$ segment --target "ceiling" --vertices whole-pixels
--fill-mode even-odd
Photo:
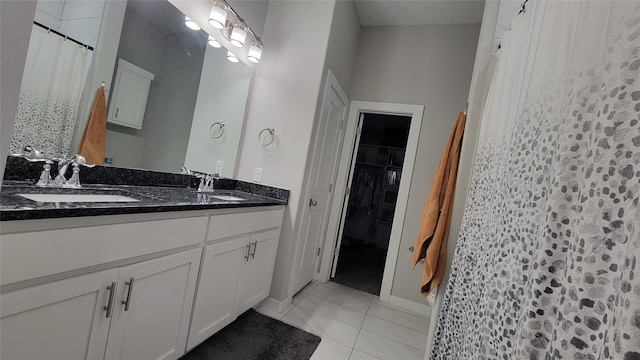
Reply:
[[[452,24],[481,23],[484,5],[484,0],[355,0],[356,7],[362,26],[393,26],[439,24]]]

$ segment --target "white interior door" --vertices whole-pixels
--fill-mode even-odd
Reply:
[[[296,247],[294,267],[292,273],[293,279],[289,294],[293,295],[313,279],[314,273],[320,262],[320,257],[324,244],[323,240],[327,225],[329,210],[331,206],[331,194],[333,190],[338,167],[338,161],[342,146],[344,134],[343,128],[346,117],[348,98],[331,72],[329,70],[327,77],[319,122],[317,126],[309,178],[302,211],[300,239]]]
[[[331,271],[331,278],[335,277],[341,245],[341,241],[344,229],[344,224],[350,197],[350,191],[352,184],[356,160],[355,160],[359,148],[362,126],[363,124],[364,114],[361,113],[359,117],[358,125],[355,138],[355,144],[352,151],[350,167],[346,193],[345,194],[340,220],[335,250],[333,256]]]

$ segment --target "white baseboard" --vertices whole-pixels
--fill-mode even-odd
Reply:
[[[420,303],[412,301],[392,295],[390,295],[389,300],[389,304],[396,307],[406,310],[429,317],[431,316],[432,311],[432,307],[425,301],[425,303]]]

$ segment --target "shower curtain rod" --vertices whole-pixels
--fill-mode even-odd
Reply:
[[[65,40],[68,40],[88,49],[88,50],[93,51],[94,47],[85,44],[68,36],[61,33],[42,24],[38,22],[34,21],[34,25],[36,25],[47,30],[48,31],[65,38]]]

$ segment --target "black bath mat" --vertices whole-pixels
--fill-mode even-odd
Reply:
[[[196,347],[184,356],[181,360],[289,360],[294,359],[298,360],[309,359],[321,341],[320,337],[258,313],[254,310],[250,309],[239,317],[232,323]]]

